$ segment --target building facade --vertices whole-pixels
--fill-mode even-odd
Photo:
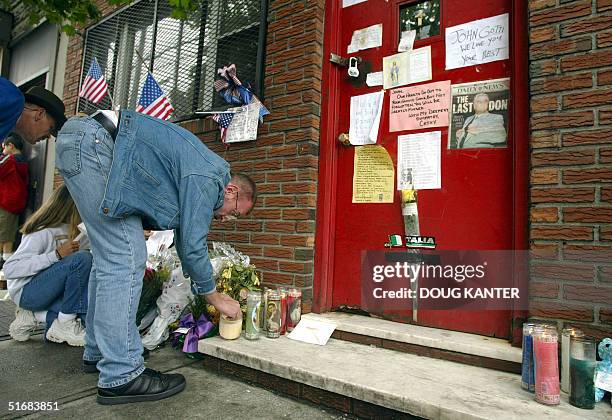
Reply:
[[[249,173],[258,184],[259,200],[250,217],[227,225],[215,224],[208,239],[229,242],[252,257],[252,262],[262,271],[264,285],[299,287],[304,293],[304,312],[358,307],[359,277],[342,271],[343,258],[357,258],[360,238],[370,241],[372,248],[380,249],[389,234],[396,232],[402,222],[398,201],[381,211],[379,219],[369,219],[359,212],[377,212],[381,207],[353,207],[348,192],[354,151],[338,143],[337,136],[348,130],[346,115],[350,95],[374,91],[351,83],[345,74],[346,69],[329,62],[331,52],[345,57],[352,31],[383,21],[383,47],[356,53],[364,57],[361,72],[382,70],[378,60],[396,50],[397,21],[393,17],[416,2],[390,1],[381,6],[373,0],[343,8],[342,3],[319,0],[271,0],[267,2],[205,2],[207,8],[192,23],[155,31],[171,51],[171,34],[176,33],[189,45],[192,32],[194,49],[175,70],[180,77],[167,76],[161,87],[172,91],[171,81],[184,80],[199,72],[198,83],[182,90],[202,92],[195,96],[197,106],[176,95],[186,117],[208,100],[208,108],[214,108],[211,79],[217,67],[239,59],[238,76],[246,75],[263,82],[256,90],[271,113],[265,118],[256,141],[226,146],[220,141],[218,126],[209,118],[184,119],[179,122],[230,163],[233,171]],[[470,204],[474,209],[500,205],[489,233],[492,242],[464,239],[465,247],[530,250],[532,259],[528,274],[530,310],[505,314],[500,334],[494,327],[480,331],[446,320],[430,320],[426,325],[500,336],[517,341],[519,324],[528,317],[555,321],[559,327],[575,325],[598,337],[609,336],[612,331],[612,54],[612,3],[608,0],[561,0],[501,1],[487,9],[466,10],[464,3],[442,0],[437,14],[441,29],[508,12],[513,33],[509,60],[477,66],[465,71],[444,72],[444,33],[414,42],[416,47],[432,47],[434,81],[449,79],[453,84],[508,77],[513,81],[509,147],[499,161],[467,151],[454,153],[446,147],[447,128],[442,128],[443,186],[449,173],[458,176],[466,169],[458,159],[468,156],[480,159],[469,171],[486,170],[478,180],[488,187],[483,195],[474,195]],[[96,25],[124,25],[126,33],[106,41],[104,62],[122,72],[114,77],[111,86],[124,86],[123,101],[131,106],[139,88],[137,72],[163,73],[170,65],[153,46],[156,37],[138,27],[131,27],[120,15],[131,7],[147,7],[153,21],[145,27],[170,25],[157,2],[144,0],[126,9],[115,9],[99,1],[105,21],[95,23],[68,40],[63,96],[69,114],[87,110],[77,96],[91,59],[91,41]],[[462,246],[456,237],[479,237],[478,212],[465,221],[466,230],[456,227],[460,219],[436,213],[434,203],[445,198],[422,193],[422,222],[448,250]],[[234,23],[233,29],[216,33],[216,59],[209,57],[206,41],[213,23],[211,13],[231,9],[230,3],[253,8],[266,19]],[[395,154],[387,124],[381,122],[382,144]],[[140,49],[144,56],[121,61],[121,50]],[[220,58],[221,51],[236,47],[239,55]],[[248,68],[248,53],[264,70]],[[257,35],[260,45],[243,48],[245,42]],[[504,170],[493,176],[495,183],[487,184],[487,173]],[[251,38],[226,38],[236,33],[251,34]],[[393,26],[393,37],[384,31]]]

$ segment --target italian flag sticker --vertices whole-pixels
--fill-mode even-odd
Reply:
[[[402,239],[400,235],[390,235],[389,238],[389,245],[392,247],[397,247],[402,246]]]

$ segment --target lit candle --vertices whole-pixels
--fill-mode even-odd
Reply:
[[[570,393],[570,337],[581,337],[585,335],[579,329],[571,327],[567,328],[563,329],[562,336],[562,343],[561,378],[561,390],[566,393]]]
[[[558,359],[558,335],[555,327],[543,326],[545,327],[538,327],[534,333],[533,345],[534,351],[535,375],[535,397],[537,402],[548,405],[558,405],[560,401],[560,389]]]

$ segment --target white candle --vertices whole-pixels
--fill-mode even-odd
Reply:
[[[230,340],[236,339],[240,337],[242,329],[242,316],[236,319],[232,319],[228,318],[223,314],[220,319],[219,331],[222,338]]]
[[[566,393],[570,394],[570,340],[571,336],[585,336],[582,332],[576,328],[570,327],[563,329],[561,350],[562,354],[561,367],[561,390]]]

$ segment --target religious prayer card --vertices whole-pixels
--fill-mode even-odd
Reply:
[[[398,154],[397,161],[398,185],[397,190],[403,190],[413,188],[417,190],[426,189],[441,189],[441,131],[429,132],[399,136],[398,139]],[[411,177],[403,177],[399,175],[407,173],[411,174]]]
[[[431,80],[432,76],[431,53],[431,46],[427,46],[422,48],[389,56],[383,58],[383,73],[384,89],[389,89],[405,85]]]
[[[446,29],[446,70],[509,59],[509,14],[500,15],[455,26]]]
[[[377,140],[384,95],[383,91],[377,92],[351,97],[350,114],[349,140],[351,144],[356,145],[374,144]]]

